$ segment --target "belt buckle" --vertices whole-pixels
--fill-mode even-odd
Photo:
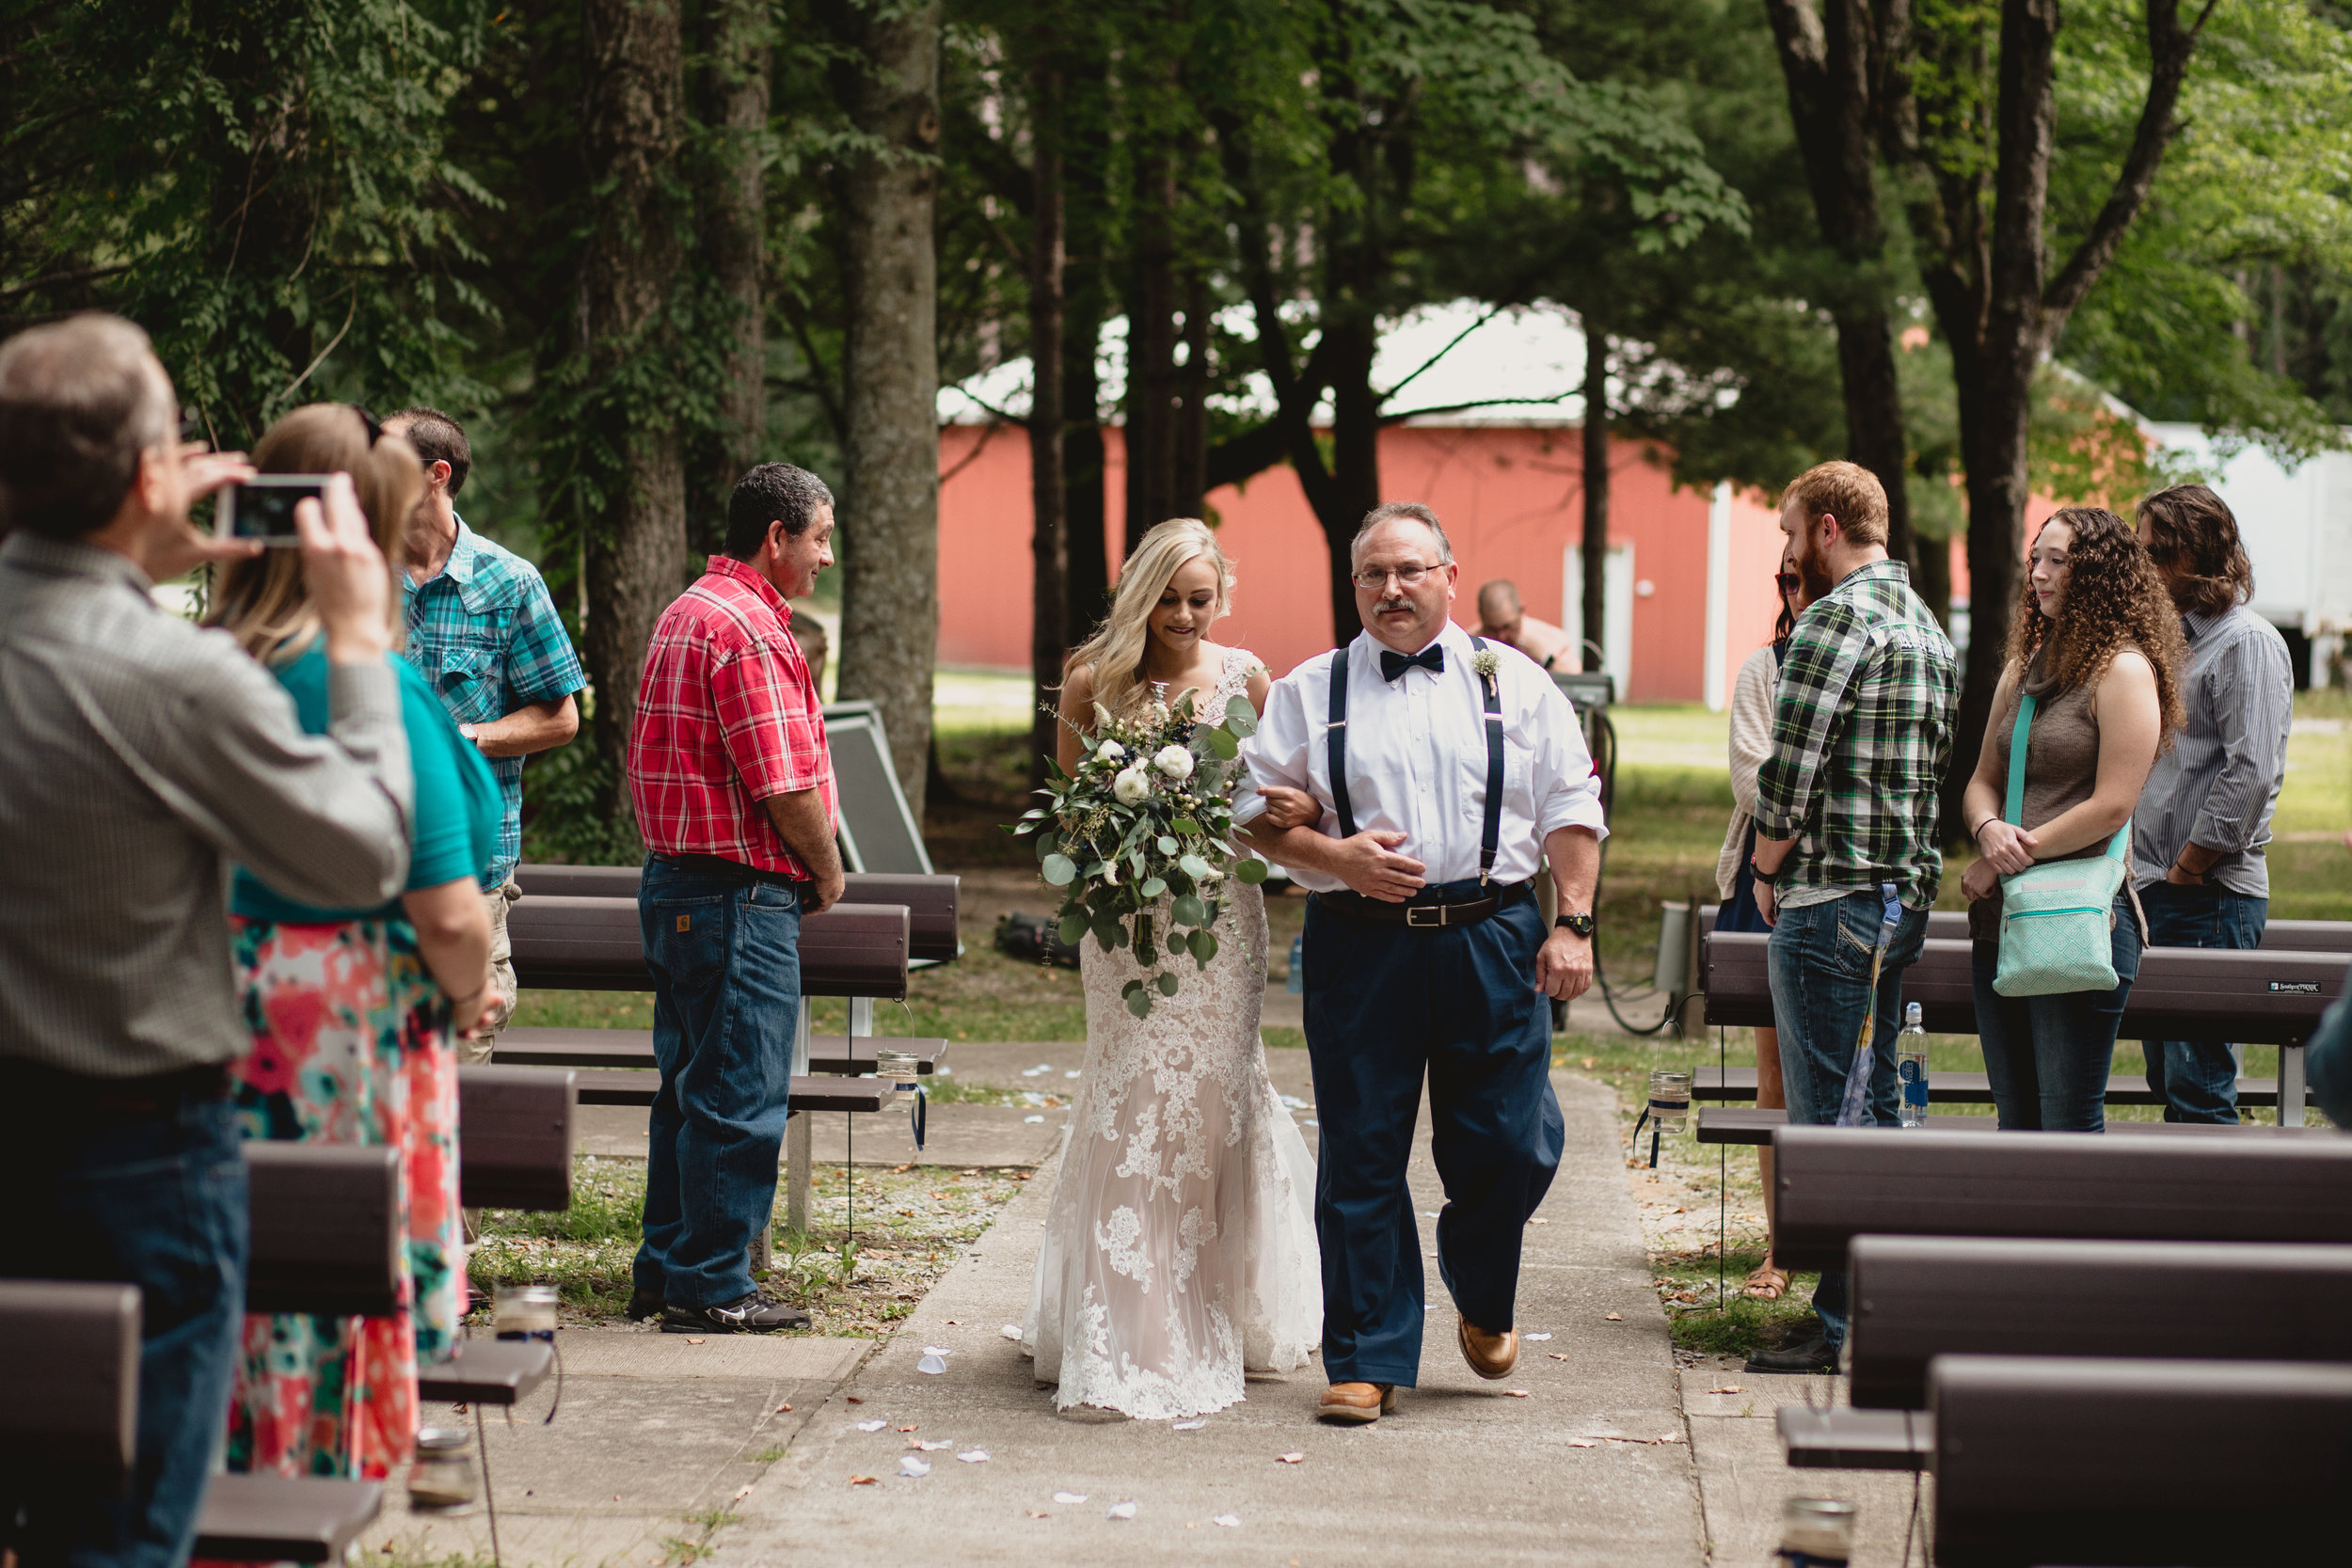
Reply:
[[[1407,905],[1405,911],[1405,922],[1409,927],[1423,928],[1442,928],[1446,924],[1446,907],[1442,905],[1422,906]],[[1426,920],[1416,917],[1424,913],[1432,917]]]

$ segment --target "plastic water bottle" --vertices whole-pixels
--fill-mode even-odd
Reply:
[[[1897,1067],[1900,1092],[1899,1121],[1907,1129],[1926,1126],[1930,1091],[1929,1060],[1920,1004],[1907,1003],[1905,1020],[1897,1046]]]
[[[1303,994],[1303,935],[1295,936],[1291,945],[1286,988],[1289,994]]]

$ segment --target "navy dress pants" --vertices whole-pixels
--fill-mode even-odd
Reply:
[[[1535,899],[1523,896],[1484,923],[1459,928],[1418,928],[1356,918],[1328,906],[1310,905],[1305,930],[1304,1019],[1321,1125],[1315,1209],[1325,1301],[1324,1364],[1329,1381],[1416,1385],[1424,1318],[1423,1256],[1406,1176],[1424,1077],[1432,1107],[1432,1153],[1446,1195],[1437,1229],[1439,1274],[1464,1318],[1490,1333],[1512,1328],[1524,1226],[1548,1192],[1563,1151],[1564,1121],[1549,1082],[1549,1003],[1534,987],[1535,958],[1547,933]],[[1475,882],[1426,889],[1423,901],[1475,898]]]

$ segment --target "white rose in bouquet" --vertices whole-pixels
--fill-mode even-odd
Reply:
[[[1116,741],[1105,740],[1096,749],[1095,757],[1097,761],[1106,764],[1116,764],[1127,755],[1125,748]]]
[[[1137,804],[1147,798],[1151,788],[1149,776],[1142,767],[1136,765],[1122,771],[1114,780],[1113,787],[1116,798],[1122,803],[1130,805]]]
[[[1194,757],[1186,747],[1175,744],[1168,744],[1160,749],[1152,758],[1152,766],[1171,781],[1182,782],[1189,778],[1195,768]]]

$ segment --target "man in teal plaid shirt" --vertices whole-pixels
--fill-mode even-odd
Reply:
[[[1791,1124],[1836,1122],[1864,1022],[1875,1013],[1867,1105],[1876,1123],[1896,1120],[1895,1058],[1903,971],[1918,957],[1941,878],[1940,792],[1951,758],[1961,678],[1953,645],[1909,582],[1907,567],[1886,558],[1887,499],[1877,478],[1853,463],[1833,461],[1807,471],[1788,488],[1781,516],[1812,602],[1796,626],[1781,668],[1771,753],[1758,774],[1755,865],[1758,908],[1773,928],[1768,952],[1782,1068]],[[1763,1373],[1835,1370],[1847,1327],[1845,1274],[1824,1271],[1813,1300],[1823,1330],[1805,1344],[1752,1357],[1748,1370]],[[1870,972],[1890,886],[1900,908],[1873,990]]]
[[[525,758],[570,741],[580,726],[576,695],[585,685],[580,662],[536,567],[469,530],[453,508],[469,469],[470,447],[456,421],[434,409],[413,406],[387,418],[384,430],[406,437],[423,460],[428,485],[406,531],[406,655],[426,678],[462,732],[479,747],[501,785],[503,808],[496,856],[481,879],[492,922],[494,975],[504,999],[487,1015],[475,1039],[457,1041],[463,1061],[490,1061],[498,1029],[511,1016],[516,984],[504,916],[519,893],[511,875],[519,857],[521,783]]]

